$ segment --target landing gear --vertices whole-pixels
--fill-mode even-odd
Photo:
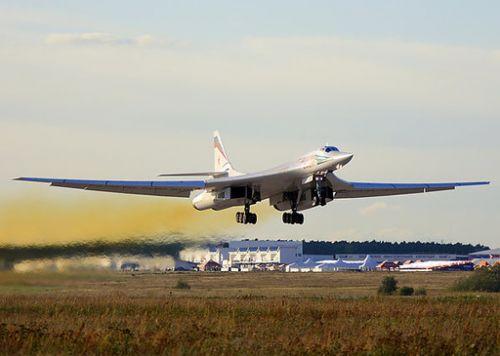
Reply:
[[[296,212],[289,213],[285,212],[282,217],[283,223],[290,224],[303,224],[304,222],[304,215]]]
[[[253,213],[236,212],[236,220],[238,223],[247,224],[256,224],[257,220],[257,215]]]
[[[290,201],[292,213],[286,213],[288,212],[283,213],[282,219],[283,223],[290,224],[303,224],[304,222],[304,218],[303,214],[297,213],[298,203],[300,199],[301,193],[300,191],[294,191],[296,192],[291,192],[287,193],[287,199]]]
[[[236,220],[238,223],[247,224],[256,224],[257,222],[257,215],[253,213],[250,212],[250,205],[245,205],[245,211],[243,212],[237,212],[236,215]]]
[[[313,202],[314,206],[321,205],[321,206],[325,206],[326,205],[326,201],[327,189],[324,182],[325,178],[322,176],[316,176],[315,179],[315,188],[313,192]]]

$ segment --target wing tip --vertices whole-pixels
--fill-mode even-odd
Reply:
[[[14,177],[16,178],[12,178],[12,180],[17,181],[29,181],[32,179],[29,177]]]
[[[478,181],[476,182],[470,182],[464,184],[466,185],[490,185],[491,182],[489,181]]]
[[[53,179],[44,178],[28,177],[17,177],[12,179],[12,180],[19,181],[35,182],[48,183],[52,183],[53,181]]]

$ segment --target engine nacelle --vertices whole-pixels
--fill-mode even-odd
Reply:
[[[217,191],[197,191],[192,193],[191,197],[193,206],[198,210],[205,210],[209,209],[218,210],[222,210],[231,207],[244,205],[247,200],[258,201],[260,200],[260,193],[245,187],[230,187]]]
[[[203,191],[198,193],[192,197],[192,203],[194,207],[198,210],[203,210],[212,209],[214,208],[216,204],[215,199],[216,201],[216,196],[215,192],[211,192]]]

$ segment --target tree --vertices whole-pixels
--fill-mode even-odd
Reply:
[[[394,293],[397,289],[397,281],[394,277],[390,276],[385,276],[387,277],[384,277],[378,290],[378,293],[381,294],[386,295],[390,295]]]
[[[489,267],[482,268],[473,272],[473,274],[466,278],[460,280],[454,285],[454,289],[460,291],[475,291],[496,292],[500,292],[500,265],[498,265],[488,268]]]
[[[180,289],[190,289],[191,287],[188,283],[182,280],[178,280],[176,286],[173,288]]]
[[[399,289],[399,295],[404,296],[410,296],[414,294],[414,287],[404,286]]]

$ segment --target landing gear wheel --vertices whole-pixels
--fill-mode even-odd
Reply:
[[[253,213],[247,212],[237,212],[236,215],[236,219],[237,223],[248,224],[256,224],[257,220],[257,215]]]
[[[327,189],[325,181],[326,180],[325,176],[316,176],[315,179],[315,187],[313,190],[313,205],[315,206],[319,205],[324,206],[328,203],[326,202],[327,194]]]
[[[303,214],[302,214],[295,212],[290,213],[284,212],[282,218],[283,223],[290,224],[303,224],[304,222],[304,218]]]

